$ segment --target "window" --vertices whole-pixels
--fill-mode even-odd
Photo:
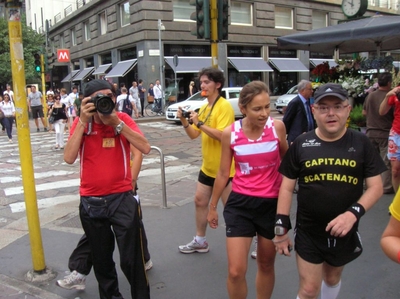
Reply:
[[[107,22],[106,13],[105,11],[99,14],[100,31],[100,35],[104,35],[107,31]]]
[[[87,22],[84,22],[84,31],[85,41],[89,41],[91,38],[90,30],[90,26],[89,21],[85,21]]]
[[[239,2],[235,1],[231,1],[230,11],[231,23],[231,24],[244,25],[253,25],[253,13],[252,4],[248,3]]]
[[[126,26],[130,24],[130,8],[129,1],[126,2],[120,5],[120,9],[121,27],[122,27]]]
[[[284,7],[280,7],[276,6],[275,9],[275,28],[292,29],[293,29],[293,10],[292,8]]]
[[[194,11],[195,13],[195,6],[191,6],[189,1],[185,0],[173,0],[173,13],[174,21],[179,20],[188,21],[192,21],[190,20],[190,16]]]
[[[70,32],[70,34],[71,42],[72,46],[76,46],[77,45],[76,32],[75,28],[72,28]]]
[[[63,48],[61,49],[65,48],[65,41],[64,36],[62,33],[60,36],[60,48]]]
[[[312,29],[316,29],[320,28],[327,27],[328,22],[328,16],[326,12],[318,11],[313,11],[312,16]]]

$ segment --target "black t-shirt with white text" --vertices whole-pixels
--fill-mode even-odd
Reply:
[[[314,130],[299,136],[289,148],[281,163],[279,170],[283,175],[291,179],[298,179],[299,189],[297,195],[298,204],[296,226],[315,234],[324,235],[326,226],[329,222],[340,214],[345,212],[351,205],[359,200],[363,193],[363,182],[365,178],[379,175],[387,169],[378,152],[374,149],[367,136],[355,130],[348,129],[343,137],[333,142],[327,142],[318,138]],[[358,229],[356,224],[353,229]]]

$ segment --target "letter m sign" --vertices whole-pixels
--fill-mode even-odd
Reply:
[[[58,62],[70,62],[70,53],[69,49],[57,49],[57,56]]]

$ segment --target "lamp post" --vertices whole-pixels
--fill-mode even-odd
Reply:
[[[159,59],[160,77],[160,83],[162,87],[162,98],[161,109],[163,109],[165,102],[165,97],[164,99],[165,93],[165,86],[163,78],[163,55],[161,39],[161,31],[163,31],[165,30],[165,26],[162,24],[161,19],[158,19],[158,28],[159,46]]]

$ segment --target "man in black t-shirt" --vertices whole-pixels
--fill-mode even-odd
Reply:
[[[351,110],[348,100],[347,92],[341,85],[328,83],[322,86],[316,91],[313,112],[317,125],[316,129],[301,135],[295,140],[283,159],[279,170],[283,176],[278,202],[274,241],[277,252],[286,255],[290,255],[291,242],[287,234],[290,227],[289,215],[293,192],[297,179],[299,187],[297,197],[298,202],[295,235],[295,245],[298,269],[300,277],[300,285],[297,298],[316,298],[321,290],[321,298],[337,298],[341,283],[341,274],[345,265],[359,256],[363,250],[358,229],[359,218],[373,206],[383,193],[381,174],[386,168],[381,158],[365,135],[357,131],[346,128],[346,122]],[[362,190],[365,179],[366,191]]]

